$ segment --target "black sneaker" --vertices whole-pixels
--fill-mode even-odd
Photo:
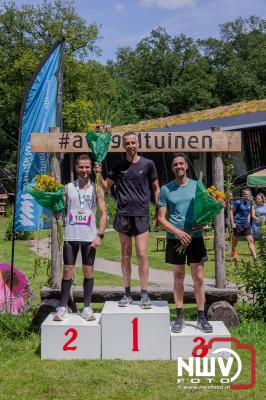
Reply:
[[[172,323],[171,328],[171,332],[176,333],[180,333],[185,326],[185,322],[184,322],[183,318],[178,318]]]
[[[152,308],[152,303],[148,295],[149,294],[144,294],[142,295],[141,296],[141,308],[145,309],[149,309]]]
[[[209,323],[205,317],[198,319],[197,322],[197,328],[201,330],[202,332],[207,333],[211,333],[213,332],[213,328],[210,323]]]

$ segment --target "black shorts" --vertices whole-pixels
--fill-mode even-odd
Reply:
[[[93,267],[96,253],[96,249],[92,247],[91,246],[91,242],[68,241],[67,241],[64,242],[63,251],[63,256],[64,264],[67,265],[75,265],[79,248],[81,246],[82,262],[83,265],[92,266]]]
[[[165,262],[170,264],[179,265],[183,265],[187,262],[188,266],[191,263],[197,263],[207,261],[207,253],[202,236],[197,238],[192,238],[191,243],[187,247],[183,254],[178,254],[177,247],[181,244],[180,240],[174,239],[167,239],[165,257]]]
[[[233,229],[233,232],[234,236],[238,237],[243,236],[248,236],[252,235],[251,228],[251,226],[249,225],[236,225],[236,228]]]
[[[123,233],[129,236],[137,236],[148,231],[149,231],[149,216],[130,216],[116,215],[113,226],[115,230],[121,233]]]

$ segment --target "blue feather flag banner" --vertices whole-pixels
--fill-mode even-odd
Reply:
[[[45,153],[33,153],[31,150],[30,137],[32,132],[44,134],[48,132],[50,127],[60,127],[62,130],[62,102],[63,72],[64,52],[65,42],[63,38],[57,42],[46,56],[36,71],[29,85],[23,100],[20,119],[20,134],[18,148],[17,177],[17,185],[15,206],[14,225],[15,231],[26,231],[39,230],[45,228],[49,228],[51,223],[50,212],[39,205],[34,199],[26,190],[27,185],[33,181],[36,175],[47,174],[49,170],[49,154]]]

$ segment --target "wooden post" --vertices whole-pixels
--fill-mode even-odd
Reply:
[[[58,233],[56,221],[55,217],[52,214],[51,233],[51,288],[60,288],[61,284],[60,268],[61,266],[61,253],[60,248],[58,242]],[[61,177],[59,157],[59,153],[53,153],[51,161],[51,173],[61,182]],[[60,128],[49,128],[49,132],[60,132]]]
[[[215,260],[215,266],[216,288],[224,288],[226,284],[225,273],[225,234],[224,213],[223,209],[215,219],[214,224],[214,238]],[[224,171],[222,157],[222,153],[213,153],[212,157],[213,171],[213,181],[215,185],[219,191],[224,191]],[[219,131],[222,129],[219,127],[212,127],[211,130],[214,131]]]

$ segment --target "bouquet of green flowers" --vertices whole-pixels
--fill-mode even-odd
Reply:
[[[95,163],[101,164],[106,157],[111,140],[112,140],[111,127],[110,125],[103,125],[103,121],[97,119],[95,124],[88,124],[88,131],[86,135],[86,139],[89,146],[92,152],[92,156]],[[96,192],[98,192],[100,187],[101,175],[98,171],[96,174]]]

